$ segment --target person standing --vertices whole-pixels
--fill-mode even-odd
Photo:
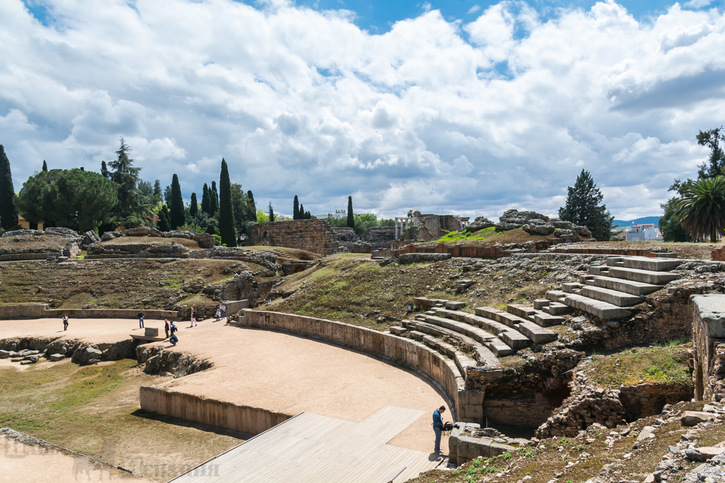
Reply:
[[[67,331],[68,325],[69,327],[69,322],[68,318],[66,314],[64,314],[62,318],[63,323],[64,331]]]
[[[139,328],[144,328],[144,314],[143,312],[139,312],[138,314],[139,322]]]
[[[443,424],[441,415],[445,410],[445,406],[442,406],[433,412],[433,427],[435,435],[434,453],[439,454],[441,453],[440,446],[441,439],[443,428]]]
[[[165,333],[165,337],[168,338],[170,337],[170,329],[169,320],[167,319],[165,319],[165,323],[164,327]]]
[[[192,307],[191,310],[191,314],[190,319],[191,323],[190,328],[195,326],[196,324],[196,311],[194,307]]]

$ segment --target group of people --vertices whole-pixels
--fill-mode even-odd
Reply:
[[[216,321],[220,321],[222,319],[221,318],[225,317],[226,309],[227,309],[225,304],[221,303],[217,305],[216,310],[215,317],[216,315]]]
[[[178,341],[178,337],[175,333],[178,331],[178,327],[176,325],[173,321],[171,322],[167,319],[165,319],[165,326],[164,326],[166,338],[168,338],[170,343],[175,346]]]

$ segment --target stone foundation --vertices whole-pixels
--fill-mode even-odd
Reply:
[[[721,401],[725,396],[725,295],[718,294],[692,295],[693,315],[692,329],[693,343],[693,379],[695,390],[695,399],[700,400],[710,400]]]
[[[158,414],[170,416],[232,430],[247,434],[256,435],[293,417],[290,415],[271,411],[260,408],[248,407],[189,394],[168,391],[151,386],[141,386],[140,391],[140,409]]]
[[[305,250],[323,255],[329,255],[335,251],[336,237],[332,227],[325,221],[314,219],[308,220],[297,220],[269,223],[263,223],[252,225],[249,229],[250,242],[254,245],[280,246]]]

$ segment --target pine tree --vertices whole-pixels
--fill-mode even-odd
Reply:
[[[297,195],[294,196],[293,205],[293,219],[295,220],[300,219],[300,213],[299,200]]]
[[[133,166],[133,160],[127,156],[130,151],[129,146],[125,144],[123,136],[120,141],[120,148],[116,151],[117,159],[108,163],[113,170],[110,173],[110,179],[119,185],[118,194],[118,203],[115,210],[116,221],[127,225],[134,226],[143,222],[142,212],[143,210],[141,204],[137,186],[140,168]]]
[[[609,214],[605,205],[598,206],[603,199],[601,191],[597,188],[589,172],[583,169],[575,182],[574,187],[568,187],[568,195],[565,206],[559,209],[559,215],[561,219],[580,225],[586,226],[592,232],[592,236],[598,240],[608,240],[611,234],[613,216]]]
[[[195,192],[193,192],[191,196],[191,200],[189,209],[189,213],[191,217],[196,217],[196,216],[198,212],[198,208],[197,197]]]
[[[185,224],[185,220],[183,200],[178,177],[175,173],[172,178],[171,193],[170,220],[172,229],[177,229]]]
[[[268,210],[269,216],[269,222],[271,222],[271,223],[275,221],[275,218],[273,208],[271,202],[269,202],[269,212]]]
[[[216,182],[212,180],[211,184],[211,188],[209,193],[210,195],[210,215],[215,216],[219,208],[219,197],[217,189]]]
[[[13,228],[18,225],[18,214],[14,202],[14,198],[15,194],[13,186],[10,164],[2,145],[0,145],[0,224],[5,231]]]
[[[257,209],[252,190],[248,190],[247,195],[247,215],[246,220],[252,222],[257,222]]]
[[[43,160],[42,169],[43,172],[47,172],[48,170],[47,164],[45,160]]]
[[[209,190],[208,186],[205,182],[203,186],[201,206],[201,210],[203,213],[210,214],[210,201]]]
[[[236,246],[236,236],[234,224],[234,219],[231,195],[231,185],[226,161],[222,158],[221,166],[221,170],[219,187],[220,191],[219,222],[220,234],[222,243],[229,247]]]
[[[346,226],[353,229],[355,228],[355,222],[354,218],[353,209],[352,197],[350,195],[348,198],[347,217],[347,221]]]

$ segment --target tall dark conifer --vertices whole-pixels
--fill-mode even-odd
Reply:
[[[170,220],[172,229],[177,229],[185,224],[185,220],[183,200],[178,177],[175,173],[172,178],[171,193]]]
[[[293,219],[296,220],[300,218],[299,214],[300,216],[299,200],[297,195],[294,196],[293,205]]]
[[[203,188],[201,206],[201,211],[204,213],[211,214],[210,211],[210,200],[208,184],[204,183]]]
[[[189,211],[190,216],[194,217],[197,215],[198,211],[198,206],[197,197],[195,192],[193,192],[191,196]]]
[[[252,190],[248,190],[247,195],[247,220],[253,222],[257,222],[257,209]]]
[[[350,195],[348,198],[347,217],[347,221],[346,226],[355,229],[355,223],[354,219],[353,208],[352,198]]]
[[[219,197],[217,189],[216,182],[212,180],[210,191],[210,208],[211,212],[210,213],[212,216],[216,214],[219,208]]]
[[[43,172],[47,172],[48,170],[47,164],[45,160],[43,160],[42,169]]]
[[[275,221],[275,217],[273,209],[271,202],[269,202],[269,206],[268,210],[269,222],[273,222]]]
[[[229,247],[236,246],[236,236],[234,224],[234,219],[231,195],[231,185],[226,161],[222,158],[221,166],[220,181],[219,185],[220,193],[219,220],[219,228],[222,243]]]
[[[18,215],[17,210],[14,204],[14,198],[15,194],[12,179],[10,164],[2,145],[0,145],[0,223],[4,231],[6,231],[18,225]]]

